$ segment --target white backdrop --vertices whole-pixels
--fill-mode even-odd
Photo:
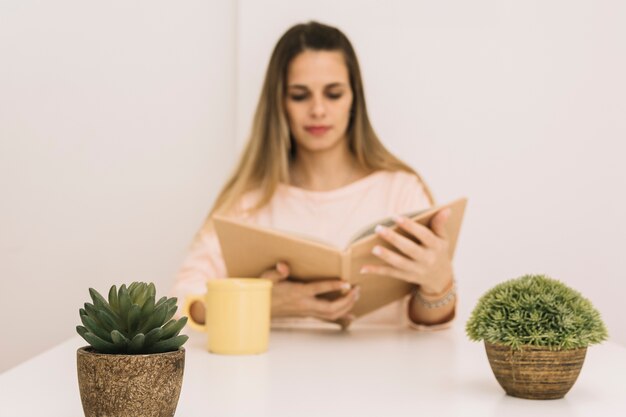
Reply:
[[[601,311],[614,341],[626,344],[626,329],[620,321],[626,263],[621,251],[626,233],[626,169],[621,164],[626,136],[626,45],[626,4],[618,0],[550,1],[475,0],[411,1],[190,1],[182,3],[160,1],[89,3],[65,0],[49,4],[32,0],[11,0],[0,3],[0,182],[2,193],[0,209],[0,304],[11,343],[2,342],[0,371],[72,335],[89,285],[105,291],[111,283],[138,279],[155,281],[164,290],[169,285],[187,246],[233,162],[246,137],[270,52],[279,36],[292,24],[313,19],[339,26],[351,39],[361,61],[371,119],[387,146],[421,172],[441,203],[465,194],[470,200],[455,262],[461,294],[458,326],[462,326],[479,295],[497,282],[527,273],[548,273],[584,293]]]
[[[78,310],[89,298],[89,286],[105,292],[112,284],[139,280],[155,282],[161,293],[167,292],[192,237],[200,225],[233,160],[235,147],[234,132],[234,28],[235,6],[228,1],[192,0],[182,3],[165,0],[86,2],[82,0],[1,0],[0,9],[0,309],[3,319],[0,371],[73,335],[79,321]]]

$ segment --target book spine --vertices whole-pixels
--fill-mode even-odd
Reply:
[[[341,279],[348,282],[353,282],[351,275],[351,249],[348,249],[342,252],[341,261]]]

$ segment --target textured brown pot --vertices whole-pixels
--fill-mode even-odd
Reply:
[[[170,417],[174,416],[182,384],[185,354],[184,347],[172,352],[143,355],[121,355],[96,353],[91,347],[84,347],[77,350],[77,367],[80,393],[85,417]]]
[[[499,383],[509,396],[531,399],[555,399],[562,398],[571,388],[577,379],[583,364],[586,352],[586,348],[567,350],[551,351],[546,348],[533,346],[523,346],[520,350],[515,350],[507,346],[484,342],[490,365]]]

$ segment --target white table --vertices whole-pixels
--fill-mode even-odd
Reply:
[[[176,415],[180,417],[265,416],[277,417],[324,416],[456,416],[569,416],[626,416],[626,348],[610,342],[591,347],[578,381],[564,399],[544,401],[522,400],[506,396],[491,372],[482,344],[469,342],[458,323],[455,329],[430,333],[384,328],[354,328],[346,333],[324,329],[276,330],[272,332],[269,353],[253,356],[221,356],[204,352],[204,336],[194,333],[186,345],[187,351],[184,381]],[[76,373],[75,350],[85,344],[78,336],[0,375],[0,417],[34,416],[59,417],[82,416]]]

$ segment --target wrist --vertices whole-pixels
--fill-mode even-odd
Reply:
[[[448,305],[456,299],[456,284],[454,280],[451,280],[447,287],[443,290],[437,293],[432,293],[424,292],[419,288],[414,292],[413,301],[423,308],[430,309],[437,309]]]
[[[455,281],[452,275],[450,275],[443,284],[437,287],[429,285],[419,285],[416,292],[424,298],[429,299],[438,299],[446,295],[455,285]]]

